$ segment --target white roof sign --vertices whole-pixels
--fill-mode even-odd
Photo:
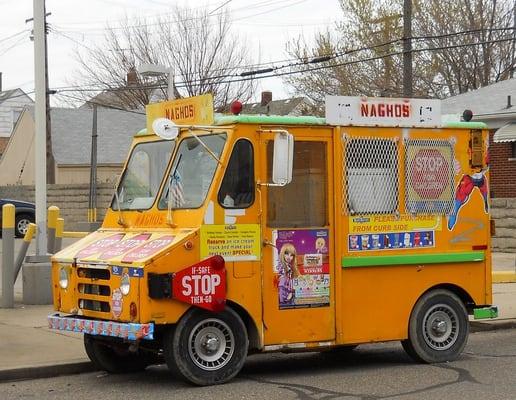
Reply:
[[[328,124],[346,126],[350,125],[361,126],[418,127],[441,127],[441,101],[433,99],[378,98],[339,96],[326,96],[326,121]]]

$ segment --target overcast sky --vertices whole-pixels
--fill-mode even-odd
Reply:
[[[108,23],[112,26],[126,17],[136,16],[149,18],[170,12],[170,5],[187,3],[191,7],[204,7],[211,11],[221,6],[230,9],[235,33],[246,36],[256,55],[260,55],[260,62],[267,62],[285,60],[286,56],[284,50],[286,42],[301,35],[311,39],[315,31],[333,27],[336,20],[342,15],[337,0],[155,0],[46,0],[46,10],[52,14],[46,19],[52,30],[48,37],[49,55],[49,87],[54,88],[67,86],[73,76],[77,66],[73,58],[73,50],[79,46],[89,46],[93,43],[101,41]],[[33,56],[33,43],[29,38],[32,23],[24,21],[33,16],[33,0],[0,0],[0,72],[2,72],[2,90],[21,88],[28,93],[32,93],[34,89]],[[286,98],[289,94],[279,78],[270,78],[259,81],[256,100],[262,90],[272,90],[274,99]]]

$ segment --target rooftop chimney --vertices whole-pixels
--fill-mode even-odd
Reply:
[[[262,91],[261,96],[261,101],[260,105],[263,106],[267,106],[272,100],[272,92],[270,91]]]
[[[126,77],[127,81],[127,86],[134,86],[138,84],[138,79],[136,69],[133,67],[131,67],[127,73]]]

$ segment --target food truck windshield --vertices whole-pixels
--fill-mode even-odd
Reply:
[[[140,143],[135,146],[131,154],[114,198],[111,205],[112,209],[129,210],[138,210],[149,209],[152,205],[157,194],[166,168],[175,145],[175,141],[166,141],[163,140],[159,141]]]
[[[167,180],[167,184],[162,193],[158,206],[159,209],[166,209],[170,207],[175,209],[198,208],[204,203],[207,194],[212,182],[226,139],[226,134],[212,134],[199,137],[187,137],[181,141]]]

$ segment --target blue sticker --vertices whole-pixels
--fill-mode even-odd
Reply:
[[[129,276],[132,277],[142,278],[144,274],[144,272],[143,268],[129,268]]]
[[[419,232],[409,232],[393,233],[371,234],[348,235],[348,247],[349,251],[389,250],[390,249],[407,249],[421,247],[435,247],[435,233],[432,231],[423,231]]]
[[[129,268],[125,267],[117,266],[112,266],[112,274],[114,275],[121,276],[123,272],[124,268],[127,268],[128,273],[129,277],[142,278],[144,275],[144,269],[142,268],[129,267]]]

